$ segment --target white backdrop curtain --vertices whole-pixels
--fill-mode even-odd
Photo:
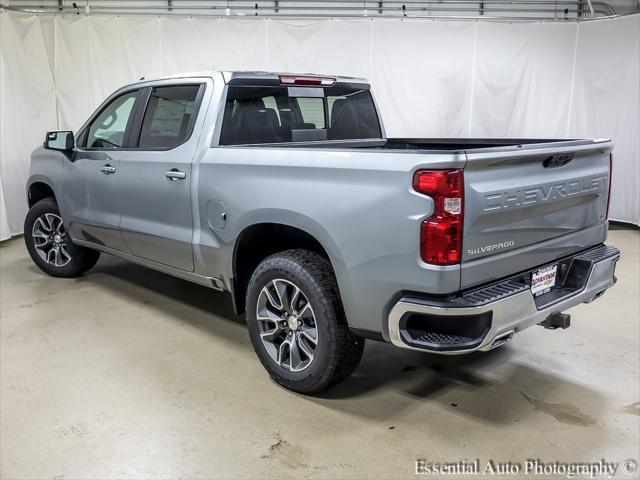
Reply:
[[[501,23],[379,19],[327,20],[226,19],[212,18],[88,16],[38,16],[4,12],[0,14],[0,240],[21,232],[26,206],[24,191],[31,151],[42,141],[46,129],[77,129],[104,98],[121,85],[140,78],[186,71],[249,69],[309,72],[362,76],[370,78],[389,136],[448,137],[612,137],[615,143],[613,185],[610,218],[640,225],[640,15],[585,23]]]

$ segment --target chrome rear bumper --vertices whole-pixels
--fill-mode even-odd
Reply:
[[[602,295],[604,291],[614,285],[616,281],[614,274],[615,266],[620,257],[620,252],[614,247],[602,245],[565,260],[571,267],[575,265],[580,267],[575,275],[579,279],[571,278],[565,294],[561,296],[556,295],[551,303],[541,301],[542,297],[534,298],[528,285],[522,281],[527,274],[472,291],[444,302],[434,302],[418,298],[402,297],[392,308],[388,317],[388,328],[391,342],[398,347],[447,354],[462,354],[480,350],[487,351],[508,341],[515,333],[545,320],[548,316],[565,310],[582,303],[588,303]],[[442,345],[422,341],[413,337],[405,326],[409,317],[422,315],[440,322],[453,319],[472,322],[477,318],[488,322],[485,331],[471,341],[455,343],[445,337]],[[442,335],[434,334],[427,338],[441,339]]]

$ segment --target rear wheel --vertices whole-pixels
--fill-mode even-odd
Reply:
[[[268,257],[257,267],[249,283],[247,295],[247,323],[252,344],[262,364],[274,380],[286,388],[303,393],[317,393],[349,376],[359,363],[364,348],[364,339],[355,336],[349,331],[340,299],[334,273],[328,260],[316,253],[304,250],[289,250]]]
[[[30,209],[25,219],[24,234],[27,249],[34,263],[43,271],[51,276],[62,277],[74,277],[82,274],[94,266],[99,258],[99,252],[76,245],[67,234],[56,201],[51,198],[46,198],[34,204]]]

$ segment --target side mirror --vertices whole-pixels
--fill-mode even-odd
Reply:
[[[71,131],[51,131],[47,132],[43,146],[46,149],[54,150],[64,152],[69,152],[74,149],[75,143],[74,136]]]

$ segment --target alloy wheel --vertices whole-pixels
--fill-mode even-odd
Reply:
[[[36,219],[32,228],[32,235],[35,249],[40,257],[47,263],[56,267],[61,267],[66,265],[70,262],[72,258],[67,249],[67,235],[64,229],[63,222],[60,216],[52,213],[45,213]]]
[[[301,371],[309,367],[313,361],[318,345],[318,333],[314,311],[307,297],[299,287],[290,281],[282,279],[274,279],[261,289],[257,302],[257,318],[261,340],[272,360],[280,366],[294,372]]]

